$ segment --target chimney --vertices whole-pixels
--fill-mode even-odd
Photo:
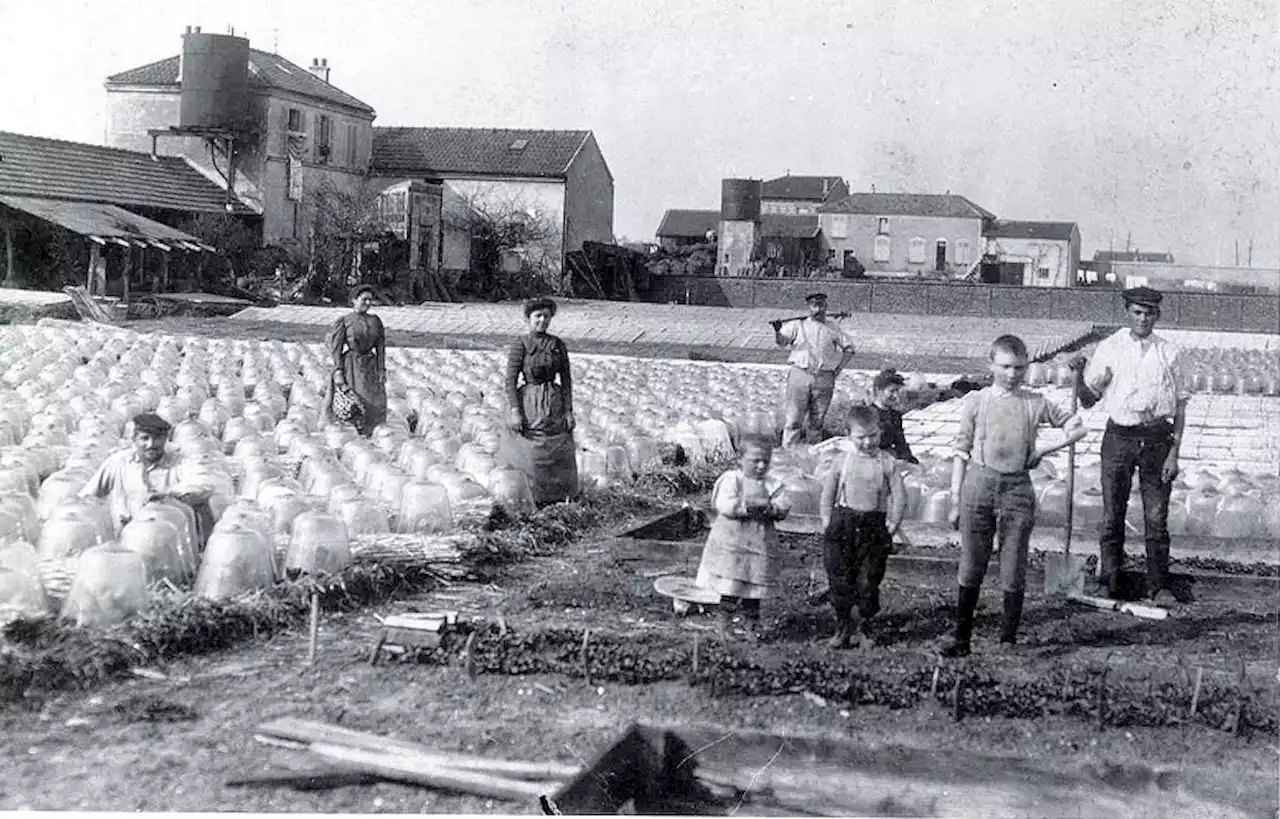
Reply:
[[[830,179],[824,177],[822,184],[822,194],[824,198],[828,195],[830,187]]]
[[[330,69],[327,63],[327,58],[313,58],[313,62],[309,69],[310,73],[326,83],[329,82]]]

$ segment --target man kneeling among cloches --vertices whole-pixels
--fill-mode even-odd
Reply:
[[[1036,500],[1029,473],[1044,457],[1083,438],[1086,432],[1080,419],[1046,400],[1042,395],[1022,389],[1029,361],[1026,345],[1017,336],[1000,335],[989,350],[993,385],[966,395],[961,412],[951,487],[951,522],[959,525],[962,551],[958,576],[957,617],[954,638],[941,650],[944,657],[968,656],[979,592],[998,530],[1000,542],[999,558],[1003,600],[1002,644],[1014,644],[1022,612],[1029,542],[1035,521]],[[1056,445],[1036,448],[1037,429],[1043,424],[1064,429],[1065,439]]]

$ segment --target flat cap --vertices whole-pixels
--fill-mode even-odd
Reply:
[[[805,298],[805,302],[824,301],[828,300],[827,294],[820,292],[809,293]]]
[[[904,386],[906,382],[904,377],[892,368],[883,370],[874,376],[872,383],[873,389],[880,390],[892,385]]]
[[[157,414],[151,413],[142,413],[135,416],[132,421],[135,432],[143,432],[151,434],[168,434],[171,430],[171,426],[167,420]]]
[[[1133,304],[1151,307],[1159,307],[1164,295],[1159,291],[1146,286],[1140,286],[1127,289],[1122,292],[1122,297],[1126,304]]]

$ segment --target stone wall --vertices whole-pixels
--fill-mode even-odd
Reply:
[[[1122,323],[1124,307],[1119,290],[1091,288],[1033,288],[999,285],[861,280],[772,279],[668,276],[654,276],[651,291],[642,297],[651,302],[802,310],[804,295],[817,289],[828,293],[831,311],[1055,319],[1110,324]],[[1173,327],[1280,334],[1280,298],[1269,296],[1173,292],[1165,294],[1162,324]]]

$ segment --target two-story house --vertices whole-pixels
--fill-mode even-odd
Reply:
[[[815,215],[822,205],[844,198],[850,193],[846,182],[841,176],[793,176],[788,172],[785,176],[763,181],[761,192],[761,215]]]
[[[967,273],[982,257],[984,227],[995,220],[994,215],[963,196],[952,194],[922,194],[859,192],[821,206],[819,212],[821,234],[828,263],[838,267],[847,267],[851,257],[861,262],[868,272],[953,277]]]
[[[235,196],[262,215],[262,241],[267,245],[306,237],[305,192],[331,185],[349,193],[359,188],[368,168],[372,148],[374,108],[331,84],[328,61],[317,59],[308,70],[276,54],[250,48],[243,38],[203,34],[197,29],[183,36],[184,53],[214,37],[238,47],[247,61],[247,138],[235,148],[234,164],[217,141],[190,134],[152,136],[151,132],[176,127],[180,121],[184,54],[175,55],[107,77],[107,103],[106,144],[112,147],[187,157],[209,178],[224,186],[232,163]]]
[[[559,270],[565,254],[582,249],[584,241],[613,243],[614,180],[593,133],[586,130],[550,130],[413,127],[375,127],[370,174],[381,185],[430,183],[442,185],[443,232],[440,267],[454,271],[469,269],[473,235],[468,226],[468,212],[480,209],[493,216],[522,214],[546,227],[549,234],[540,251],[547,254],[552,265]]]

